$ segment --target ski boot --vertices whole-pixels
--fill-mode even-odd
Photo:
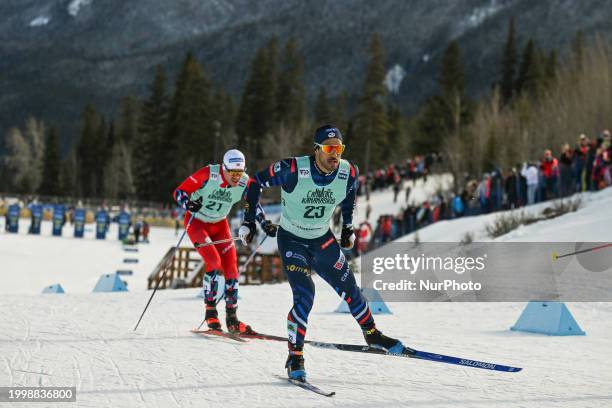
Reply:
[[[218,313],[214,302],[211,304],[207,303],[206,306],[205,320],[209,329],[218,330],[222,330],[222,328],[218,317]]]
[[[287,370],[288,377],[291,379],[300,381],[304,382],[306,379],[306,372],[304,367],[303,346],[298,346],[289,344],[289,354],[285,366]]]
[[[257,334],[251,327],[251,326],[244,323],[238,320],[236,313],[236,308],[226,308],[226,323],[228,332],[238,334]]]
[[[376,348],[395,354],[399,354],[403,352],[405,348],[401,341],[386,336],[374,326],[368,330],[363,330],[363,334],[366,342],[370,347]]]

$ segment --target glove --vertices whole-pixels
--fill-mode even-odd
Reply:
[[[238,232],[239,237],[244,245],[248,245],[252,240],[256,232],[256,226],[254,222],[250,221],[244,221]]]
[[[185,204],[185,209],[192,213],[196,213],[201,209],[202,205],[202,197],[201,197],[194,201],[188,200]]]
[[[270,221],[268,220],[264,220],[260,225],[262,229],[266,234],[267,236],[272,237],[276,237],[278,226],[274,224]]]
[[[342,230],[340,244],[342,248],[346,249],[350,249],[352,248],[354,244],[355,238],[354,230],[352,225],[344,225]]]

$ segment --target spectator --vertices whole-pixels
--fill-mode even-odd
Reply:
[[[382,236],[382,242],[384,243],[390,241],[392,236],[393,228],[393,223],[391,218],[392,217],[388,215],[383,217],[381,228]]]
[[[519,207],[520,187],[520,179],[515,166],[510,171],[508,175],[505,180],[504,187],[505,192],[507,199],[507,208],[512,209]]]
[[[561,155],[559,159],[560,169],[560,197],[566,197],[572,194],[574,186],[573,173],[573,160],[574,156],[573,152],[570,147],[567,143],[562,146],[562,151]]]
[[[610,151],[606,149],[605,151],[602,146],[598,150],[598,154],[594,162],[593,171],[593,185],[595,190],[600,190],[612,184],[611,175],[610,173],[611,169]]]
[[[143,242],[145,243],[149,243],[149,238],[150,228],[150,224],[144,218],[143,223],[142,230]]]
[[[358,242],[357,246],[359,255],[360,254],[364,253],[368,250],[373,234],[372,228],[369,222],[367,220],[362,222],[359,226],[358,233]]]
[[[491,208],[491,204],[490,200],[491,196],[491,178],[489,174],[485,173],[481,182],[478,188],[478,194],[480,206],[480,212],[484,214],[489,213]]]
[[[585,180],[586,168],[586,164],[587,158],[590,148],[588,139],[585,134],[581,134],[575,149],[573,153],[574,172],[575,188],[574,186],[575,191],[585,191],[587,188],[587,183]]]
[[[553,157],[550,148],[544,151],[544,156],[541,162],[540,166],[544,178],[545,188],[545,195],[544,199],[548,200],[552,199],[556,197],[556,188],[558,173],[558,163],[557,159]]]
[[[461,217],[464,215],[465,211],[465,206],[462,198],[461,195],[457,194],[458,195],[455,195],[452,201],[452,209],[453,217]]]
[[[531,162],[528,166],[525,162],[521,171],[521,175],[526,178],[527,190],[527,205],[531,205],[535,203],[535,196],[538,186],[538,170]]]

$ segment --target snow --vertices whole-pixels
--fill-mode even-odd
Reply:
[[[83,7],[88,6],[92,4],[93,0],[72,0],[68,5],[67,10],[70,15],[74,17],[76,17],[81,9]]]
[[[470,14],[459,21],[453,37],[456,37],[462,34],[466,31],[477,27],[483,23],[484,21],[493,16],[503,9],[505,6],[500,0],[490,0],[488,5],[474,8]]]
[[[158,290],[137,332],[132,330],[151,293],[144,290],[148,273],[177,238],[172,229],[152,228],[150,244],[140,244],[138,253],[123,253],[114,224],[106,241],[95,241],[90,230],[84,239],[71,238],[64,229],[65,238],[50,237],[50,223],[43,223],[42,236],[6,233],[0,224],[0,267],[3,279],[0,288],[0,383],[4,386],[76,386],[78,407],[192,407],[213,406],[224,407],[400,406],[421,407],[602,407],[611,405],[609,385],[612,381],[610,342],[612,335],[612,303],[567,303],[569,308],[587,336],[551,337],[509,331],[526,304],[522,303],[389,303],[393,315],[376,315],[377,326],[388,335],[397,336],[416,349],[523,367],[520,373],[502,373],[430,362],[318,349],[306,346],[305,357],[310,381],[337,394],[330,399],[296,388],[273,376],[284,373],[286,344],[254,340],[244,344],[224,339],[207,339],[188,332],[202,320],[202,300],[196,297],[199,289]],[[583,194],[583,207],[576,212],[525,227],[497,239],[505,241],[607,241],[610,237],[612,188],[600,192]],[[240,318],[262,332],[283,335],[292,298],[289,286],[285,284],[240,287]],[[362,344],[361,332],[350,315],[333,313],[340,300],[331,288],[315,276],[317,294],[309,322],[308,339]],[[419,231],[420,240],[459,241],[469,230],[478,238],[486,239],[483,227],[497,215],[487,215],[440,222]],[[135,271],[127,293],[90,293],[99,275],[122,267],[123,257],[139,257],[140,264],[127,266]],[[394,212],[392,192],[372,193],[373,214]],[[66,295],[40,295],[43,286],[60,281],[66,290]],[[419,190],[424,197],[428,188],[434,190],[435,178],[430,178],[431,186]],[[531,207],[526,211],[542,211],[546,203]],[[364,205],[360,201],[357,214],[364,214]]]
[[[400,85],[406,74],[406,72],[399,64],[395,64],[387,73],[385,77],[384,83],[388,91],[395,94],[399,93]]]
[[[39,16],[30,21],[29,26],[32,27],[38,27],[43,26],[48,24],[50,20],[50,18],[45,16]]]
[[[452,188],[453,177],[449,174],[442,175],[433,175],[428,177],[426,182],[422,178],[415,181],[404,182],[404,186],[398,195],[397,202],[393,202],[394,193],[391,187],[381,191],[376,191],[371,194],[370,199],[371,212],[368,221],[374,226],[380,215],[396,215],[409,204],[415,204],[419,205],[428,200],[439,191],[445,191]],[[358,197],[356,210],[354,216],[353,224],[357,225],[365,220],[367,201],[365,195]],[[411,190],[408,202],[405,199],[405,187],[410,186]]]
[[[594,193],[588,192],[577,195],[574,199],[580,197],[582,203],[580,209],[573,213],[569,213],[553,219],[541,221],[527,226],[523,226],[503,236],[493,239],[486,234],[486,226],[494,222],[496,218],[508,212],[500,212],[474,217],[465,217],[452,220],[438,222],[426,228],[400,238],[399,242],[414,241],[416,233],[421,242],[461,242],[467,233],[471,233],[474,241],[519,242],[556,242],[597,241],[606,242],[610,240],[610,227],[612,223],[612,214],[609,210],[612,206],[612,187],[602,191]],[[547,207],[552,206],[552,202],[545,202],[516,210],[526,214],[539,215]]]

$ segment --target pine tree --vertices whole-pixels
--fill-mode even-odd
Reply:
[[[138,135],[138,120],[140,107],[138,99],[134,95],[130,94],[122,99],[120,103],[120,114],[118,124],[119,137],[129,146],[137,143]]]
[[[333,98],[333,101],[330,109],[331,111],[331,122],[337,126],[343,133],[346,143],[351,143],[352,129],[352,124],[350,128],[349,125],[348,102],[349,98],[347,92],[343,90],[340,94]]]
[[[45,144],[45,150],[43,162],[42,181],[38,190],[40,194],[50,196],[57,196],[61,195],[60,176],[60,162],[59,143],[57,133],[55,127],[50,127],[47,136]]]
[[[76,149],[73,148],[61,163],[60,174],[59,176],[60,180],[60,188],[64,196],[79,197],[83,196],[79,183],[80,177]]]
[[[211,96],[211,85],[204,73],[202,67],[190,52],[186,57],[181,71],[177,77],[175,91],[170,107],[166,135],[162,144],[167,159],[163,165],[169,167],[164,186],[168,199],[171,199],[171,191],[175,188],[177,183],[212,159],[214,138],[210,116]]]
[[[418,133],[414,139],[414,149],[416,153],[428,153],[440,151],[448,137],[461,135],[460,129],[469,123],[471,115],[471,103],[465,94],[465,84],[463,63],[458,42],[453,40],[445,50],[442,57],[438,79],[439,83],[440,93],[429,98],[420,113],[417,125]]]
[[[137,148],[133,151],[136,189],[139,199],[146,200],[168,201],[168,193],[164,188],[171,184],[169,172],[160,164],[167,163],[166,148],[164,141],[164,134],[168,116],[168,108],[169,100],[166,88],[166,74],[163,66],[157,65],[154,78],[149,88],[149,98],[144,101],[139,119],[138,126]],[[162,173],[160,181],[160,170]]]
[[[500,85],[503,105],[508,104],[512,97],[514,92],[517,60],[517,53],[515,39],[515,19],[512,17],[509,24],[507,38],[502,59],[502,76]]]
[[[225,151],[230,148],[236,148],[236,137],[234,127],[237,113],[235,103],[231,96],[226,93],[222,88],[218,88],[215,92],[213,99],[215,102],[212,108],[212,117],[214,118],[213,127],[215,131],[215,140],[214,144],[215,148],[214,161],[219,163]]]
[[[516,90],[518,94],[524,94],[537,95],[543,85],[544,73],[544,67],[540,56],[541,54],[537,48],[533,39],[530,38],[523,52],[517,82],[517,86]]]
[[[387,160],[395,160],[399,159],[406,154],[407,142],[405,135],[403,118],[400,111],[396,106],[389,104],[388,109],[387,107],[389,121],[388,142],[384,154]]]
[[[278,78],[278,84],[276,101],[277,105],[277,122],[283,123],[291,128],[300,127],[305,115],[305,91],[303,83],[304,65],[303,55],[298,50],[296,42],[294,38],[290,38],[287,42],[282,54]]]
[[[547,86],[552,85],[557,79],[558,64],[557,57],[556,49],[552,49],[546,59],[545,74],[545,81]]]
[[[238,136],[238,146],[247,152],[247,161],[258,167],[258,163],[263,157],[263,147],[266,139],[272,130],[275,122],[276,99],[277,51],[276,39],[272,39],[268,44],[258,50],[252,62],[249,75],[241,99],[236,124],[236,132]]]
[[[325,87],[321,86],[319,90],[315,104],[315,121],[317,126],[321,125],[325,123],[335,123],[332,117],[328,99]]]
[[[385,147],[387,143],[389,124],[385,107],[387,93],[383,83],[385,77],[384,52],[381,39],[378,34],[373,34],[369,48],[369,60],[361,96],[358,104],[355,125],[355,140],[350,142],[355,146],[360,146],[359,150],[353,150],[357,162],[364,171],[368,170],[370,166],[384,165],[387,161],[384,155]]]
[[[98,134],[102,120],[92,105],[86,105],[81,117],[82,124],[81,127],[81,135],[77,150],[79,173],[80,177],[79,184],[79,191],[81,191],[84,197],[93,197],[96,193],[97,187],[102,180],[97,179],[97,157],[96,153],[98,148],[97,144]]]
[[[463,65],[461,54],[458,42],[455,40],[448,45],[443,54],[441,64],[439,76],[439,84],[443,99],[451,99],[457,96],[462,97],[464,96],[465,83]]]

